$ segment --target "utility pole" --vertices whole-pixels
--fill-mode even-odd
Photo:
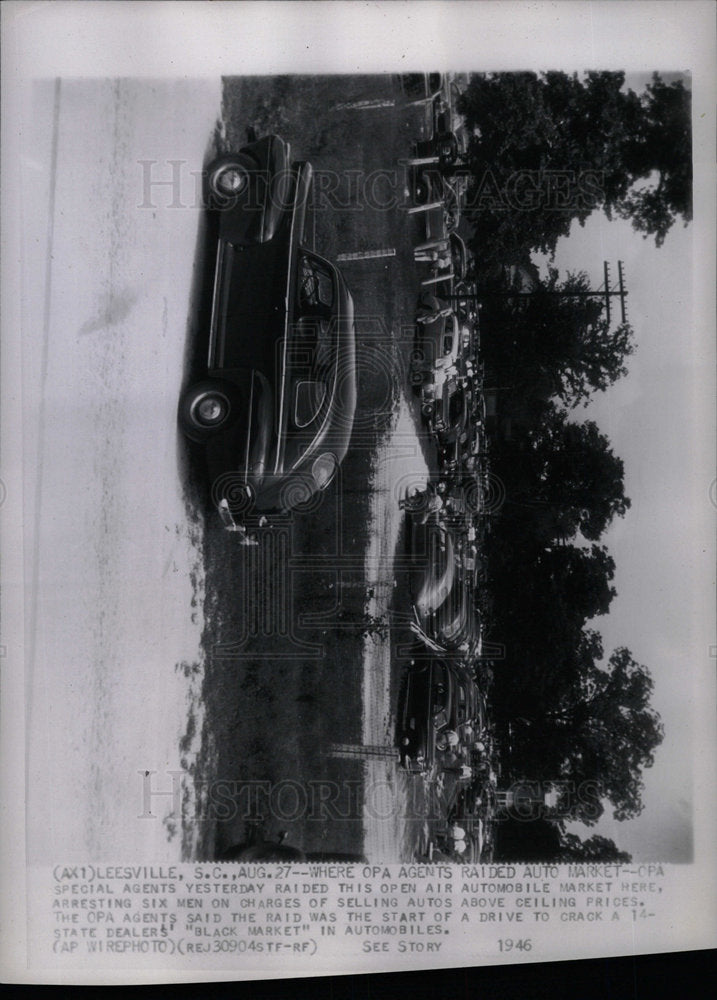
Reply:
[[[627,322],[626,298],[629,290],[625,287],[624,266],[622,261],[618,261],[618,277],[616,285],[612,286],[609,263],[604,261],[604,286],[598,289],[578,291],[560,290],[547,291],[546,294],[564,298],[603,298],[608,322],[612,320],[611,300],[619,297],[622,322]],[[533,291],[525,292],[506,290],[501,292],[450,293],[442,297],[450,301],[473,301],[481,303],[486,299],[500,298],[505,299],[529,299],[534,295]]]
[[[627,321],[627,317],[626,304],[625,300],[628,292],[625,287],[623,265],[623,261],[618,261],[618,284],[616,289],[612,290],[610,286],[610,280],[609,265],[606,260],[604,263],[604,292],[606,312],[608,323],[611,321],[611,297],[620,297],[621,315],[623,324]]]

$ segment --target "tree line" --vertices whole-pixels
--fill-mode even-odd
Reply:
[[[591,72],[582,76],[557,72],[541,72],[475,74],[456,105],[471,135],[466,156],[467,172],[472,181],[467,200],[467,212],[486,262],[521,262],[532,249],[551,254],[559,238],[568,235],[574,218],[583,224],[592,212],[601,207],[609,217],[626,218],[644,237],[654,237],[659,247],[678,217],[686,224],[692,217],[691,96],[682,79],[666,82],[657,72],[641,95],[626,87],[624,72]]]
[[[633,328],[606,315],[604,299],[591,296],[587,274],[578,271],[561,278],[553,266],[543,278],[531,260],[535,252],[551,254],[576,219],[582,225],[594,210],[630,220],[635,230],[660,245],[678,218],[687,224],[692,214],[690,95],[682,80],[666,82],[657,73],[641,95],[625,88],[624,73],[547,73],[474,74],[457,105],[471,135],[464,161],[450,170],[467,176],[466,210],[481,302],[481,346],[495,413],[491,421],[491,469],[504,483],[506,500],[491,526],[486,549],[493,609],[491,636],[506,646],[506,660],[495,665],[492,711],[502,737],[507,780],[594,782],[602,792],[599,808],[586,809],[579,799],[563,805],[560,824],[548,824],[542,834],[542,858],[626,860],[612,842],[596,835],[584,842],[564,829],[571,819],[594,825],[607,802],[618,820],[633,818],[642,810],[643,775],[663,737],[661,720],[650,704],[654,686],[649,671],[623,646],[606,655],[595,620],[608,612],[616,593],[614,560],[601,540],[614,519],[628,512],[623,463],[595,422],[574,420],[573,411],[626,376],[635,346]],[[521,834],[503,827],[504,842]]]

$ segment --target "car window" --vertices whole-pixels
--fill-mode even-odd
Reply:
[[[319,260],[307,254],[302,254],[299,259],[298,290],[298,308],[301,315],[320,316],[327,315],[334,303],[334,283],[332,274]]]
[[[444,686],[439,684],[434,684],[432,691],[431,703],[432,701],[431,710],[432,714],[436,715],[438,713],[444,711],[447,698],[447,692]]]
[[[333,321],[335,293],[335,282],[334,275],[326,264],[308,252],[301,251],[298,261],[293,348],[295,355],[293,361],[311,385],[297,386],[297,395],[295,401],[295,412],[299,419],[298,426],[306,426],[306,417],[311,410],[317,415],[324,397],[324,390],[319,389],[318,384],[326,381],[329,372],[336,360],[336,351]]]
[[[445,711],[448,699],[448,684],[445,667],[440,663],[434,665],[433,677],[431,687],[431,714],[435,716]]]
[[[307,426],[318,417],[326,395],[326,386],[323,381],[305,380],[297,383],[295,391],[294,416],[294,422],[298,428],[302,428]]]
[[[457,713],[456,711],[457,719],[461,722],[465,721],[467,717],[466,708],[466,689],[461,685],[459,685],[457,691],[458,699]]]
[[[449,721],[445,710],[441,709],[440,711],[434,713],[433,722],[435,729],[440,730],[447,727]]]

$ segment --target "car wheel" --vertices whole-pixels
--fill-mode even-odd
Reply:
[[[233,387],[219,381],[206,380],[193,385],[182,395],[179,406],[179,420],[181,428],[190,439],[200,443],[205,441],[225,427],[231,422],[237,410],[237,394]]]
[[[226,207],[240,196],[246,193],[250,182],[250,165],[241,154],[230,154],[219,158],[212,163],[208,171],[207,182],[210,203],[210,207]]]
[[[418,370],[411,373],[411,384],[415,387],[419,387],[423,384],[424,380],[424,376],[422,371]]]

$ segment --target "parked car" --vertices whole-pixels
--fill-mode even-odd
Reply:
[[[458,364],[462,349],[462,331],[457,317],[448,303],[426,292],[421,298],[417,318],[416,348],[411,363],[411,382],[420,392],[424,417],[432,417],[437,400],[442,399],[445,383],[459,374]]]
[[[433,767],[436,757],[436,743],[441,733],[450,730],[454,732],[469,722],[474,722],[481,711],[482,700],[476,682],[458,665],[440,656],[414,662],[408,671],[399,709],[399,739],[401,762],[408,771],[423,772]]]
[[[457,233],[452,232],[449,238],[452,260],[452,267],[454,274],[454,280],[458,281],[465,279],[468,267],[469,253],[464,240]]]
[[[482,844],[479,830],[474,830],[466,838],[457,840],[445,835],[438,835],[435,842],[431,842],[427,856],[429,862],[463,863],[464,864],[477,862],[482,857]]]
[[[485,497],[485,487],[477,473],[463,473],[459,472],[445,480],[446,486],[446,517],[456,522],[463,521],[472,521],[475,516],[483,510]]]
[[[456,571],[456,562],[453,539],[441,520],[439,511],[430,510],[425,517],[417,499],[413,498],[413,507],[408,526],[408,544],[411,563],[410,586],[414,607],[420,619],[425,619],[435,614],[446,601],[452,589]]]
[[[442,524],[441,529],[448,542],[440,553],[431,552],[425,574],[424,589],[414,595],[414,611],[417,626],[414,630],[429,648],[437,652],[451,652],[454,656],[458,653],[468,655],[479,647],[481,636],[480,618],[475,603],[474,573],[466,570],[463,564],[463,552],[465,548],[465,540],[453,525]],[[451,568],[446,565],[445,554],[448,550],[453,554],[455,565]],[[443,583],[442,589],[438,587],[437,580]],[[426,599],[426,592],[434,599]]]
[[[439,165],[444,168],[453,165],[464,152],[465,141],[462,135],[450,130],[436,132],[428,139],[418,141],[414,145],[414,152],[417,157],[438,157]]]
[[[475,282],[471,280],[457,278],[451,289],[454,308],[460,320],[471,332],[471,342],[473,354],[477,354],[480,346],[480,311],[481,307],[476,300],[477,290]],[[463,245],[466,255],[465,274],[468,270],[470,257],[464,243]],[[457,234],[452,234],[451,241],[458,239]],[[437,293],[442,293],[439,286]],[[456,246],[454,254],[459,250]],[[454,270],[456,265],[454,255]]]
[[[472,394],[463,377],[459,376],[449,378],[444,382],[441,396],[436,398],[434,407],[430,415],[429,425],[431,430],[435,435],[440,446],[449,445],[459,439],[469,425],[472,406]]]
[[[467,575],[459,571],[455,576],[454,583],[448,598],[434,617],[433,628],[428,634],[446,650],[456,650],[461,647],[472,648],[478,642],[480,635],[480,624],[474,601],[474,592]]]
[[[427,208],[423,214],[425,218],[425,236],[427,240],[437,240],[446,238],[457,228],[461,217],[461,199],[455,185],[441,175],[435,166],[427,165],[411,166],[409,178],[409,190],[412,198],[417,205],[436,206]]]
[[[495,790],[491,783],[481,774],[474,779],[470,784],[458,790],[456,798],[449,811],[448,816],[448,822],[461,822],[465,824],[478,823],[483,819],[489,817],[495,807]]]
[[[464,473],[469,474],[477,469],[477,456],[480,451],[480,431],[471,420],[470,415],[464,428],[457,432],[450,435],[443,442],[439,442],[438,455],[442,474],[454,476]]]
[[[244,524],[249,515],[299,508],[331,483],[348,448],[356,404],[354,305],[339,269],[303,244],[302,235],[312,176],[311,164],[291,161],[289,145],[272,134],[213,161],[207,172],[208,208],[218,216],[218,237],[206,373],[180,395],[179,424],[186,437],[203,446],[212,485],[212,497],[226,526],[247,533]]]

